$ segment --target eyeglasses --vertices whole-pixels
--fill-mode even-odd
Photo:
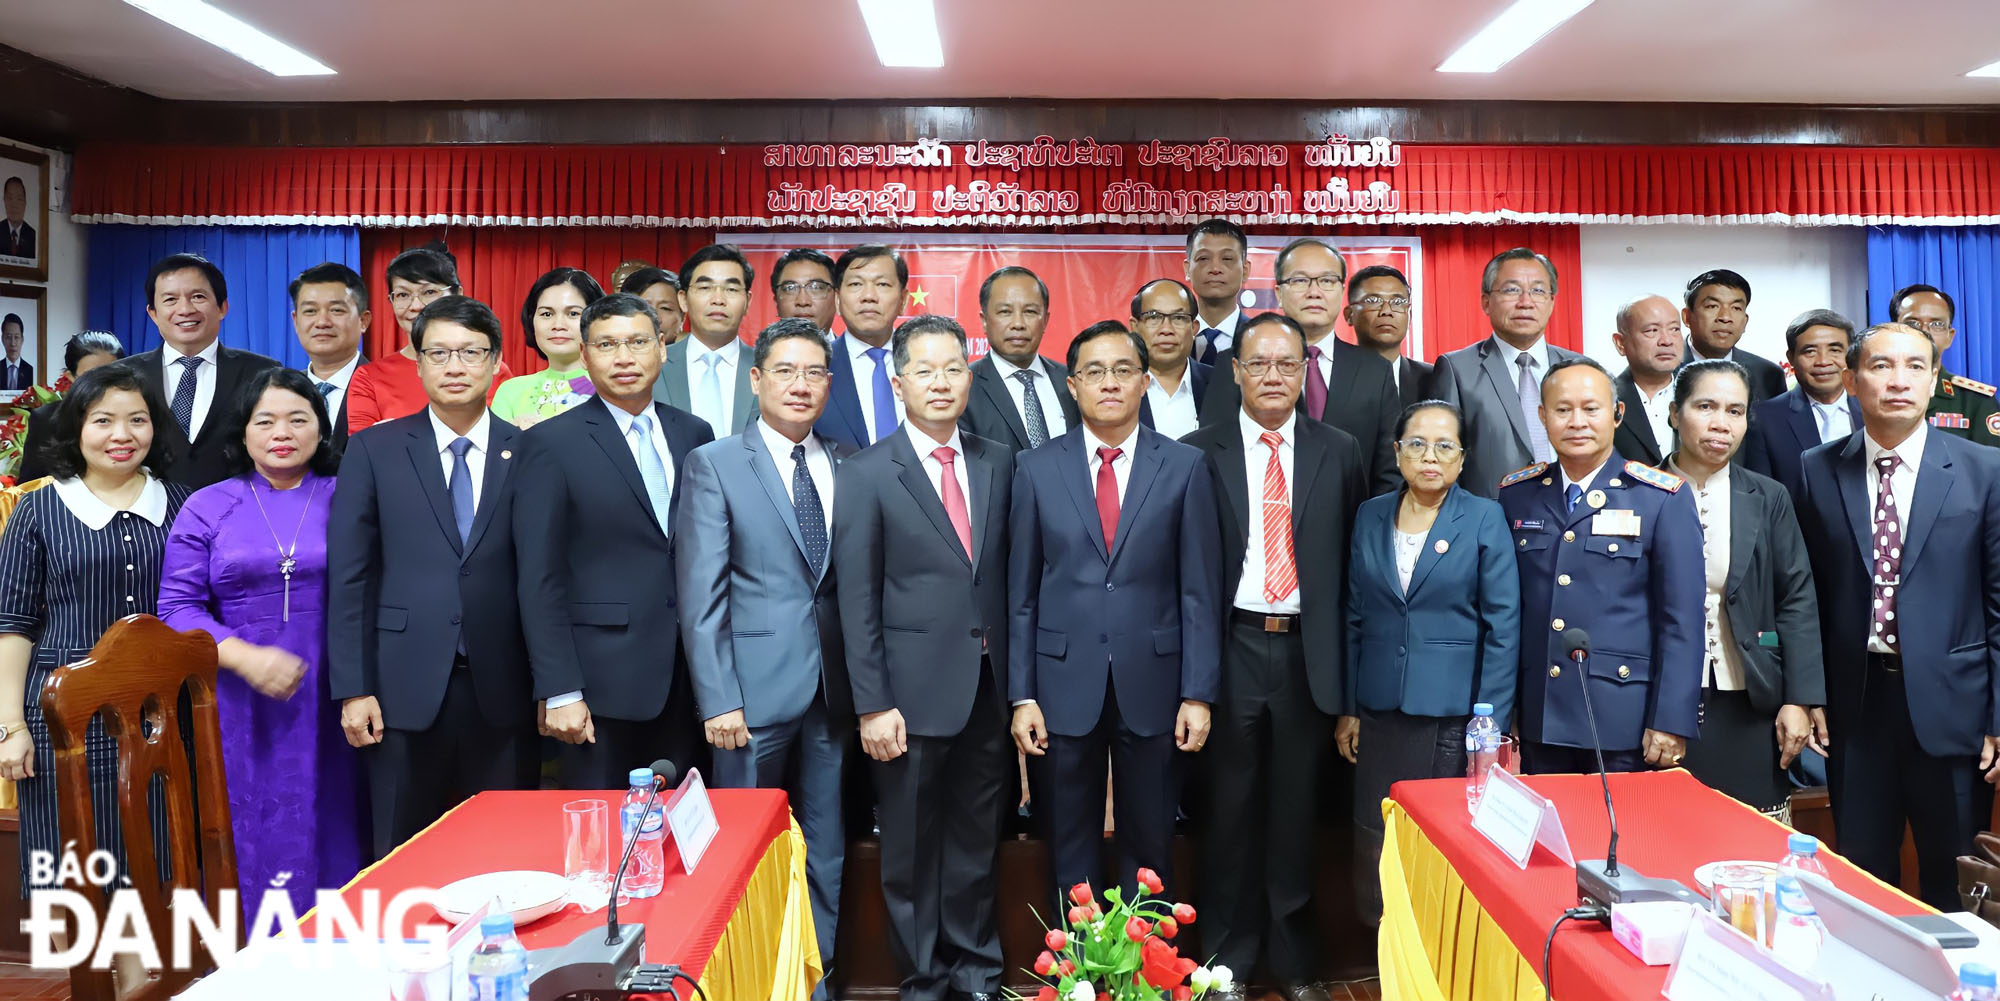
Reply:
[[[824,366],[809,366],[801,368],[789,365],[780,365],[769,369],[761,370],[764,376],[771,379],[780,385],[786,385],[801,379],[808,385],[816,386],[826,383],[830,377],[830,370]]]
[[[1940,319],[1926,322],[1913,320],[1904,320],[1905,325],[1935,334],[1943,333],[1951,328],[1951,321]]]
[[[816,279],[804,282],[794,281],[782,281],[778,286],[778,290],[781,295],[793,296],[804,290],[813,298],[822,298],[833,292],[833,285],[828,282]]]
[[[1295,294],[1299,294],[1314,286],[1325,292],[1339,291],[1345,284],[1345,277],[1340,275],[1304,276],[1300,275],[1285,279],[1277,283],[1281,287]]]
[[[1111,367],[1093,365],[1079,370],[1075,374],[1084,384],[1095,385],[1103,383],[1108,376],[1120,383],[1130,382],[1140,376],[1143,371],[1139,366],[1127,364],[1121,364]]]
[[[1554,294],[1553,290],[1540,285],[1525,287],[1515,284],[1509,284],[1496,289],[1489,290],[1487,294],[1496,295],[1504,299],[1517,299],[1525,294],[1538,303],[1546,302],[1552,299]]]
[[[628,350],[636,356],[649,348],[656,347],[660,340],[659,335],[639,335],[625,339],[606,338],[597,339],[587,342],[590,349],[600,355],[609,356]]]
[[[1351,305],[1359,306],[1368,311],[1380,311],[1386,307],[1390,312],[1397,313],[1406,312],[1409,308],[1412,301],[1409,297],[1403,296],[1385,297],[1377,295],[1368,295],[1354,301]]]
[[[403,290],[391,292],[390,297],[392,304],[399,308],[406,307],[413,301],[422,304],[428,304],[452,291],[447,287],[435,287],[421,288],[414,292]]]
[[[1140,324],[1150,326],[1156,326],[1164,322],[1178,328],[1191,328],[1196,318],[1192,313],[1184,312],[1174,312],[1168,313],[1149,310],[1139,314],[1137,319]]]
[[[907,370],[899,374],[903,380],[921,383],[929,383],[941,379],[948,382],[956,382],[968,376],[970,369],[961,365],[951,365],[941,369],[921,368]]]
[[[1414,437],[1397,442],[1398,451],[1418,457],[1428,454],[1433,456],[1441,462],[1451,462],[1461,455],[1462,448],[1458,443],[1450,441],[1428,441],[1422,438]]]
[[[1262,359],[1255,359],[1247,361],[1240,360],[1235,363],[1253,377],[1261,378],[1270,372],[1274,367],[1279,374],[1288,378],[1298,375],[1304,367],[1304,361],[1297,359],[1282,359],[1278,360]]]
[[[496,353],[490,347],[474,347],[453,349],[437,347],[424,349],[418,352],[423,359],[435,366],[443,366],[450,363],[454,356],[468,365],[476,367],[482,365]]]

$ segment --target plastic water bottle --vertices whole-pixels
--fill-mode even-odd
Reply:
[[[1465,750],[1468,764],[1466,794],[1469,812],[1475,812],[1483,795],[1489,768],[1497,762],[1501,734],[1493,716],[1494,707],[1489,703],[1480,702],[1473,706],[1473,715],[1467,725],[1465,733]]]
[[[2000,986],[1996,986],[1996,972],[1992,967],[1977,963],[1966,963],[1959,968],[1959,988],[1951,996],[1951,1001],[1995,1001],[2000,998]]]
[[[1788,854],[1779,862],[1775,885],[1775,912],[1771,930],[1771,950],[1799,970],[1808,971],[1814,969],[1823,941],[1823,927],[1796,874],[1804,871],[1826,878],[1826,869],[1817,856],[1818,842],[1812,836],[1794,833],[1788,838]]]
[[[630,898],[644,898],[657,895],[662,889],[665,875],[663,850],[664,826],[661,805],[656,797],[652,809],[646,809],[646,802],[653,787],[654,775],[650,768],[634,768],[628,775],[629,788],[621,812],[624,843],[620,845],[622,851],[636,836],[638,843],[634,850],[622,884],[622,894]]]
[[[513,917],[508,914],[492,914],[482,919],[480,929],[482,939],[471,955],[468,967],[468,1001],[525,1001],[529,998],[527,953],[515,935]]]

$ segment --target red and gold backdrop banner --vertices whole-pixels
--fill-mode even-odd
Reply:
[[[183,225],[536,226],[643,226],[780,229],[1173,225],[1218,214],[1252,225],[1703,222],[1813,225],[2000,224],[2000,149],[1871,148],[1765,145],[1679,147],[1403,145],[1382,137],[1355,140],[1333,135],[1325,143],[1163,142],[1108,144],[1089,139],[854,144],[285,148],[85,147],[74,160],[73,213],[77,221]]]

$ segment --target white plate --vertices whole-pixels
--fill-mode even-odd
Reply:
[[[488,900],[499,898],[504,910],[512,915],[517,928],[546,916],[562,908],[566,902],[568,883],[561,875],[543,871],[520,870],[488,873],[459,880],[443,887],[439,892],[443,902],[438,909],[442,916],[455,923],[462,922]]]
[[[1697,868],[1693,875],[1700,893],[1707,897],[1712,895],[1713,873],[1724,866],[1743,866],[1761,870],[1768,876],[1775,876],[1777,869],[1776,864],[1767,861],[1755,860],[1725,860],[1708,863]]]

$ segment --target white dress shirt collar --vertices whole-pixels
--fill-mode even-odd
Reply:
[[[1907,469],[1913,472],[1920,466],[1928,436],[1928,422],[1920,422],[1913,433],[1893,449],[1884,447],[1864,428],[1867,459],[1871,467],[1885,454],[1892,452],[1902,461],[1898,470]]]
[[[79,477],[56,480],[51,486],[57,497],[73,516],[94,531],[102,531],[120,512],[96,496]],[[164,484],[142,468],[138,474],[145,479],[145,486],[127,511],[157,526],[163,526],[166,520],[168,500]]]
[[[1240,433],[1246,450],[1259,446],[1261,435],[1271,430],[1275,430],[1280,436],[1284,445],[1296,448],[1295,428],[1297,415],[1295,411],[1289,412],[1283,425],[1278,429],[1267,429],[1250,417],[1248,413],[1239,408],[1238,413]]]
[[[698,338],[689,335],[686,362],[691,370],[695,370],[705,356],[712,355],[717,357],[716,364],[733,369],[739,357],[738,345],[742,342],[733,339],[719,348],[710,348]]]
[[[1540,379],[1547,376],[1551,364],[1546,337],[1539,337],[1534,344],[1525,350],[1534,362],[1536,379]],[[1498,350],[1512,378],[1518,379],[1518,357],[1524,350],[1515,347],[1502,338],[1496,331],[1492,336],[1492,341]]]
[[[178,376],[175,365],[182,357],[198,357],[202,359],[207,369],[211,370],[218,363],[220,342],[219,336],[194,355],[186,355],[170,342],[163,342],[161,356],[163,367],[167,377],[170,396],[174,380]]]
[[[1615,451],[1611,456],[1580,480],[1571,480],[1566,470],[1558,460],[1555,464],[1561,472],[1561,480],[1565,494],[1571,485],[1576,485],[1588,490],[1592,484],[1616,455]]]
[[[1239,306],[1219,323],[1211,327],[1197,315],[1197,333],[1207,330],[1215,330],[1219,336],[1213,340],[1218,351],[1233,347],[1233,337],[1243,318],[1242,308]]]
[[[358,352],[344,365],[330,376],[322,377],[311,370],[310,363],[306,371],[307,377],[316,384],[321,382],[330,383],[340,391],[345,391],[362,360],[362,354]]]
[[[491,410],[482,410],[479,420],[463,436],[471,441],[473,450],[482,454],[486,452],[490,436],[491,422]],[[442,421],[433,408],[427,407],[426,411],[432,425],[439,452],[448,451],[452,442],[461,436]]]
[[[1137,425],[1123,442],[1115,444],[1101,441],[1087,425],[1082,425],[1081,429],[1085,447],[1087,459],[1095,461],[1099,448],[1114,447],[1121,449],[1120,459],[1129,459],[1132,455],[1132,450],[1140,431]]]
[[[906,419],[903,423],[903,428],[914,450],[920,459],[928,459],[937,448],[946,447],[951,449],[955,459],[962,459],[965,454],[960,434],[955,424],[947,442],[941,444],[925,432],[911,424]]]
[[[1015,373],[1027,372],[1046,380],[1050,378],[1040,357],[1036,356],[1028,366],[1019,366],[991,351],[986,355],[993,363],[997,372],[1003,380],[1011,379]]]
[[[842,337],[842,341],[846,344],[850,360],[855,363],[857,367],[863,364],[874,365],[873,361],[867,357],[867,352],[873,350],[873,346],[850,332]],[[884,342],[883,348],[888,349],[891,344]]]
[[[804,445],[805,455],[809,459],[822,448],[817,435],[809,431],[803,440],[795,443],[764,421],[758,421],[755,425],[766,447],[777,462],[789,462],[794,445]],[[785,476],[789,476],[789,469],[780,467]]]

